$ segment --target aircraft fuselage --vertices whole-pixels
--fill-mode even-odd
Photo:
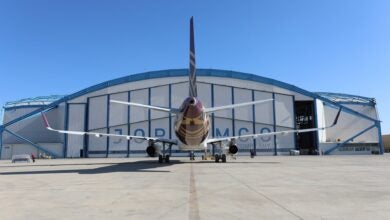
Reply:
[[[207,145],[205,142],[208,136],[210,127],[210,123],[208,114],[204,112],[204,107],[202,103],[198,98],[194,97],[187,97],[184,101],[180,108],[180,112],[176,116],[175,127],[175,131],[176,135],[180,142],[179,147],[182,150],[197,150],[204,149]]]

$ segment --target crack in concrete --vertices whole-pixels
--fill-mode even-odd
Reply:
[[[305,219],[301,217],[282,205],[264,194],[260,192],[254,188],[242,181],[231,174],[225,171],[225,169],[221,168],[224,173],[228,175],[233,179],[240,183],[250,190],[261,196],[269,201],[275,205],[281,208],[297,218],[302,220]]]

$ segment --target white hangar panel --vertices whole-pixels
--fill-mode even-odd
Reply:
[[[369,117],[373,119],[378,119],[377,111],[376,110],[374,106],[368,105],[350,104],[343,104],[343,106],[345,106],[351,109]]]
[[[295,149],[295,133],[288,133],[290,134],[282,135],[277,135],[276,138],[276,145],[278,153],[278,154],[283,155],[289,155],[289,150],[294,149]],[[282,131],[291,130],[291,128],[282,127],[278,127],[277,126],[276,131]]]
[[[229,118],[227,118],[215,117],[214,120],[215,124],[214,125],[215,132],[214,134],[216,138],[221,137],[226,137],[231,136],[233,135],[232,122],[233,120]]]
[[[106,95],[102,96],[89,98],[89,103],[88,110],[89,114],[88,123],[88,130],[92,130],[100,128],[103,128],[107,126],[107,112],[108,96]]]
[[[20,108],[6,109],[5,108],[3,120],[3,124],[5,124],[15,119],[31,112],[39,108],[37,107],[18,107]]]
[[[235,135],[239,135],[252,134],[254,133],[253,128],[253,122],[251,121],[249,121],[235,120]],[[254,139],[250,137],[248,138],[240,138],[236,140],[237,145],[238,144],[240,152],[240,155],[248,155],[250,154],[250,150],[253,149],[254,143]]]
[[[275,107],[276,121],[276,125],[278,126],[290,128],[294,128],[294,123],[295,118],[294,111],[294,105],[293,98],[294,97],[285,95],[275,94]]]
[[[89,93],[73,99],[68,102],[71,103],[82,103],[87,102],[87,98],[90,97],[116,93],[126,92],[132,90],[137,90],[154,87],[163,85],[167,85],[173,83],[177,83],[184,82],[188,81],[188,76],[184,77],[180,76],[181,77],[165,77],[161,78],[149,79],[142,80],[119,84],[120,85],[115,85],[102,89],[95,91]],[[130,74],[129,78],[133,77]]]
[[[317,99],[316,100],[316,107],[317,125],[319,127],[325,127],[327,126],[326,123],[324,109],[324,105],[322,101]],[[320,143],[326,142],[326,133],[327,129],[323,130],[318,131],[318,139]]]
[[[151,88],[151,105],[156,106],[169,108],[169,86],[157,86],[159,87],[155,87]],[[168,117],[169,113],[153,110],[151,110],[151,119],[154,119]]]
[[[189,85],[187,81],[186,83],[182,83],[172,84],[171,89],[172,108],[180,108],[181,105],[183,101],[189,94],[189,89],[188,87]]]
[[[128,141],[126,138],[118,137],[110,137],[109,140],[109,153],[108,157],[126,157],[127,155],[127,151]],[[123,125],[119,126],[111,127],[109,132],[113,134],[115,134],[126,135],[128,131],[127,130],[127,125]]]
[[[339,118],[338,123],[334,127],[327,129],[326,134],[326,142],[333,142],[344,141],[352,137],[371,126],[375,124],[373,121],[342,111]],[[351,143],[378,142],[378,130],[374,127],[368,131],[352,140]],[[332,124],[337,113],[338,109],[331,107],[327,105],[324,105],[325,122],[328,126]]]
[[[134,123],[148,120],[148,110],[142,107],[132,106],[130,106],[130,123]],[[130,102],[133,102],[143,104],[150,104],[148,103],[149,95],[149,90],[148,89],[144,89],[140,90],[130,91]]]
[[[107,143],[107,137],[98,137],[91,135],[89,135],[88,138],[88,153],[89,157],[106,157]],[[107,133],[107,130],[105,129],[98,129],[96,130],[92,130],[91,132],[103,133]]]
[[[113,126],[127,124],[128,120],[128,110],[129,106],[121,104],[110,102],[109,105],[110,105],[109,110],[109,126]],[[128,92],[123,92],[125,93],[114,94],[110,95],[110,100],[116,100],[121,101],[128,102]]]
[[[201,83],[197,83],[197,87],[198,97],[201,101],[205,107],[205,108],[212,107],[211,92],[211,84]]]
[[[54,143],[62,143],[64,140],[64,135],[46,129],[42,118],[40,114],[36,114],[17,123],[15,123],[7,127],[7,131],[8,130],[26,138],[33,141],[35,143],[41,142]],[[63,103],[57,107],[50,110],[45,113],[49,121],[51,126],[58,129],[64,129],[64,123],[65,121],[63,116],[65,109],[65,104]],[[5,144],[12,143],[16,144],[21,143],[27,143],[21,140],[10,134],[4,131],[3,136],[3,143]],[[25,112],[23,108],[18,108],[9,111],[14,112],[13,116],[19,115],[18,111]],[[29,110],[26,112],[30,112]]]
[[[274,155],[274,136],[262,136],[264,137],[259,137],[255,139],[256,143],[256,149],[258,153],[259,151],[261,155]],[[273,125],[271,125],[258,123],[255,124],[256,133],[265,133],[274,132]]]
[[[261,90],[262,91],[278,93],[290,95],[294,95],[296,100],[301,100],[299,101],[308,100],[313,100],[313,98],[304,95],[300,93],[294,92],[294,91],[282,88],[275,85],[267,84],[249,80],[245,80],[232,78],[226,77],[228,78],[222,77],[212,77],[208,76],[204,77],[205,76],[200,76],[196,78],[198,79],[198,81],[228,86],[257,90]]]
[[[251,105],[249,106],[247,106],[234,109],[235,117],[236,120],[251,121],[253,121],[253,106]],[[234,103],[240,103],[251,102],[252,100],[252,90],[234,88]],[[260,104],[259,104],[257,105],[262,105]]]
[[[151,136],[154,137],[165,138],[169,138],[169,117],[164,118],[156,119],[151,120],[151,132],[152,132]]]
[[[214,88],[214,105],[215,107],[233,104],[232,101],[232,88],[227,86],[223,86],[215,85]],[[225,109],[227,110],[222,110],[214,112],[215,117],[221,117],[228,118],[232,118],[232,110],[230,109]]]
[[[68,109],[68,128],[69,130],[80,131],[84,131],[85,127],[85,104],[69,104]],[[80,157],[80,150],[83,149],[84,145],[84,136],[80,135],[66,135],[67,137],[67,157]]]
[[[274,113],[273,107],[273,103],[271,100],[270,102],[260,103],[262,104],[255,105],[255,122],[258,123],[269,124],[269,125],[274,123],[273,113]],[[265,92],[261,92],[255,91],[254,96],[255,94],[255,100],[260,100],[271,99],[273,98],[272,93]]]
[[[130,156],[146,156],[146,147],[148,146],[148,142],[144,140],[132,139],[130,141]],[[144,122],[139,122],[130,124],[130,133],[131,135],[140,136],[150,136],[148,129],[148,121],[142,121]]]

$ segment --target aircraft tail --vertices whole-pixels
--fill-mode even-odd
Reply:
[[[190,22],[190,51],[189,60],[190,58],[189,67],[189,96],[192,97],[197,97],[196,75],[196,71],[195,52],[194,33],[193,18],[193,17],[191,17]]]

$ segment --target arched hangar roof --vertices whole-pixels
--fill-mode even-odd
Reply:
[[[187,76],[188,74],[188,69],[167,69],[169,70],[152,71],[130,75],[111,80],[98,84],[91,86],[87,88],[61,98],[28,114],[11,121],[3,125],[5,127],[43,111],[53,108],[57,106],[61,103],[68,101],[86,94],[112,86],[130,82],[145,80],[150,79],[170,77]],[[320,95],[303,89],[290,84],[273,79],[253,74],[227,70],[211,69],[197,69],[197,76],[203,76],[220,77],[237,79],[253,81],[257,82],[271,85],[275,86],[299,93],[315,99],[319,99],[332,104],[336,106],[341,107],[341,105],[327,98]],[[344,110],[351,111],[356,114],[360,114],[348,108],[344,108]],[[360,115],[363,117],[367,117],[366,115]],[[375,119],[367,118],[373,120]]]

